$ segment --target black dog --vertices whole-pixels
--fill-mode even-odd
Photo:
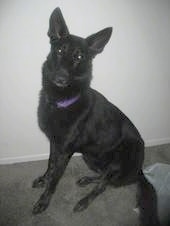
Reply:
[[[51,50],[43,66],[42,89],[40,95],[40,101],[38,111],[39,126],[49,139],[50,143],[50,154],[48,168],[44,175],[33,182],[33,187],[45,187],[45,190],[34,207],[33,212],[35,214],[42,212],[48,207],[50,200],[63,173],[73,153],[78,152],[82,154],[85,161],[90,168],[98,173],[98,177],[83,177],[77,182],[80,186],[84,186],[90,183],[97,183],[92,191],[75,206],[74,211],[83,211],[98,195],[104,191],[107,185],[121,186],[131,183],[138,183],[139,191],[137,202],[140,208],[141,224],[144,226],[159,226],[157,215],[156,202],[156,195],[152,186],[145,178],[142,171],[142,167],[144,156],[144,143],[138,131],[129,119],[115,106],[109,102],[106,98],[96,91],[90,88],[90,83],[92,76],[92,60],[97,54],[101,52],[109,40],[112,32],[112,28],[106,28],[84,39],[70,34],[66,25],[60,9],[56,8],[51,15],[48,34],[51,44]]]

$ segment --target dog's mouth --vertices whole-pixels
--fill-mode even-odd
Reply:
[[[66,88],[69,86],[69,83],[65,81],[60,82],[62,81],[53,81],[53,82],[55,85],[56,86],[59,88],[63,88],[61,89]]]

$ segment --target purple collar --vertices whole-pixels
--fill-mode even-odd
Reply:
[[[78,95],[69,99],[65,99],[57,102],[57,100],[55,103],[58,108],[66,108],[73,104],[78,100],[79,100],[80,96],[80,94],[78,94]]]

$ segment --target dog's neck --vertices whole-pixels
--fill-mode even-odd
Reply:
[[[72,105],[78,101],[80,97],[80,94],[77,95],[70,98],[65,99],[58,101],[55,102],[55,104],[57,107],[58,108],[66,108]]]
[[[54,88],[55,89],[48,89],[48,87],[43,87],[41,91],[41,95],[45,97],[45,101],[51,105],[55,106],[57,108],[61,108],[65,109],[72,105],[77,103],[78,102],[82,102],[80,99],[85,101],[86,102],[88,98],[89,95],[88,95],[90,88],[91,87],[87,86],[86,89],[77,89],[64,91],[58,91],[58,90]]]

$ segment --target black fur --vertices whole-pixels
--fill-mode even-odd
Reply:
[[[139,187],[138,203],[141,209],[141,226],[159,226],[157,215],[156,202],[156,196],[153,188],[146,179],[142,172],[142,166],[144,158],[144,143],[138,131],[132,123],[121,111],[98,92],[89,87],[92,76],[92,60],[97,54],[101,52],[109,40],[112,32],[112,28],[106,28],[84,39],[70,34],[66,25],[60,9],[56,8],[53,12],[50,18],[50,24],[48,34],[50,38],[51,46],[51,50],[43,66],[42,89],[40,95],[38,114],[39,125],[50,141],[50,156],[47,170],[44,175],[40,177],[33,182],[33,187],[45,187],[45,191],[35,205],[33,211],[34,215],[43,211],[48,207],[52,195],[55,191],[57,185],[70,159],[75,152],[81,153],[89,168],[97,172],[99,176],[95,177],[83,177],[76,183],[82,187],[90,183],[96,183],[96,185],[90,194],[78,202],[73,211],[83,211],[98,195],[104,191],[107,185],[119,186],[137,182]],[[63,108],[56,107],[58,102],[72,98],[76,96],[80,96],[76,102],[67,107]]]

